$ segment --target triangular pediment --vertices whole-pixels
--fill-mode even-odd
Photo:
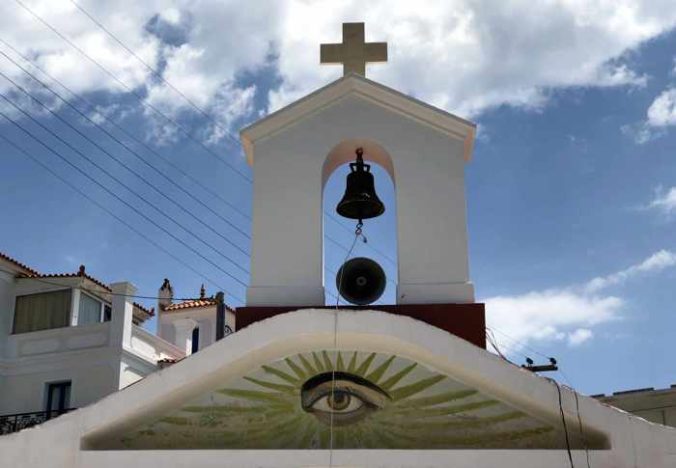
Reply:
[[[97,404],[100,414],[116,415],[99,421],[83,437],[83,447],[89,450],[272,449],[434,449],[550,449],[607,449],[609,443],[604,431],[582,419],[579,425],[570,416],[568,427],[564,428],[553,384],[505,362],[482,349],[421,322],[381,312],[302,310],[259,322]],[[582,407],[596,402],[580,397]]]
[[[240,136],[249,164],[253,164],[256,142],[283,131],[290,126],[315,114],[349,97],[353,97],[370,102],[389,112],[393,112],[416,121],[441,133],[462,141],[464,145],[464,160],[470,161],[476,129],[476,124],[399,92],[393,89],[356,74],[349,74],[263,118],[241,130]]]

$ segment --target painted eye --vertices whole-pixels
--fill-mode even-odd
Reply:
[[[349,413],[353,411],[356,411],[363,407],[365,403],[359,396],[352,394],[347,391],[337,389],[332,393],[330,392],[326,395],[322,396],[313,404],[312,409],[319,411],[341,413]]]
[[[361,377],[343,372],[329,373],[318,375],[310,379],[303,385],[301,393],[301,402],[302,408],[322,422],[339,426],[354,423],[362,419],[372,412],[381,408],[390,400],[390,396],[376,385]]]

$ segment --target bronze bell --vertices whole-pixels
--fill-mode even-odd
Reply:
[[[370,165],[363,162],[363,149],[359,147],[356,151],[357,158],[355,163],[350,163],[351,172],[347,177],[346,189],[343,197],[336,207],[336,211],[342,216],[347,218],[360,220],[372,218],[379,216],[384,213],[385,209],[384,205],[375,192],[374,177],[370,171]]]

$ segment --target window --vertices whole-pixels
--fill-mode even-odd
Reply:
[[[82,292],[80,295],[78,318],[78,325],[84,325],[102,322],[102,302]]]
[[[112,309],[111,305],[107,304],[104,304],[104,315],[103,320],[104,322],[108,322],[111,321],[112,317]]]
[[[196,353],[199,349],[199,327],[195,327],[192,332],[192,334],[191,353]]]
[[[49,418],[60,415],[70,408],[71,381],[64,382],[48,383],[46,388],[47,396],[46,404],[47,418]]]
[[[71,289],[21,296],[17,296],[15,306],[13,333],[17,334],[41,330],[65,327],[69,326],[70,319],[71,297]]]

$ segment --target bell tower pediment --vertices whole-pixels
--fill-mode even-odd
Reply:
[[[380,107],[385,111],[398,114],[429,128],[441,134],[463,142],[462,158],[469,163],[471,158],[476,130],[476,124],[430,105],[354,73],[351,73],[343,77],[248,126],[239,133],[249,164],[253,166],[256,143],[275,135],[306,119],[310,119],[324,110],[349,98],[365,101]]]

